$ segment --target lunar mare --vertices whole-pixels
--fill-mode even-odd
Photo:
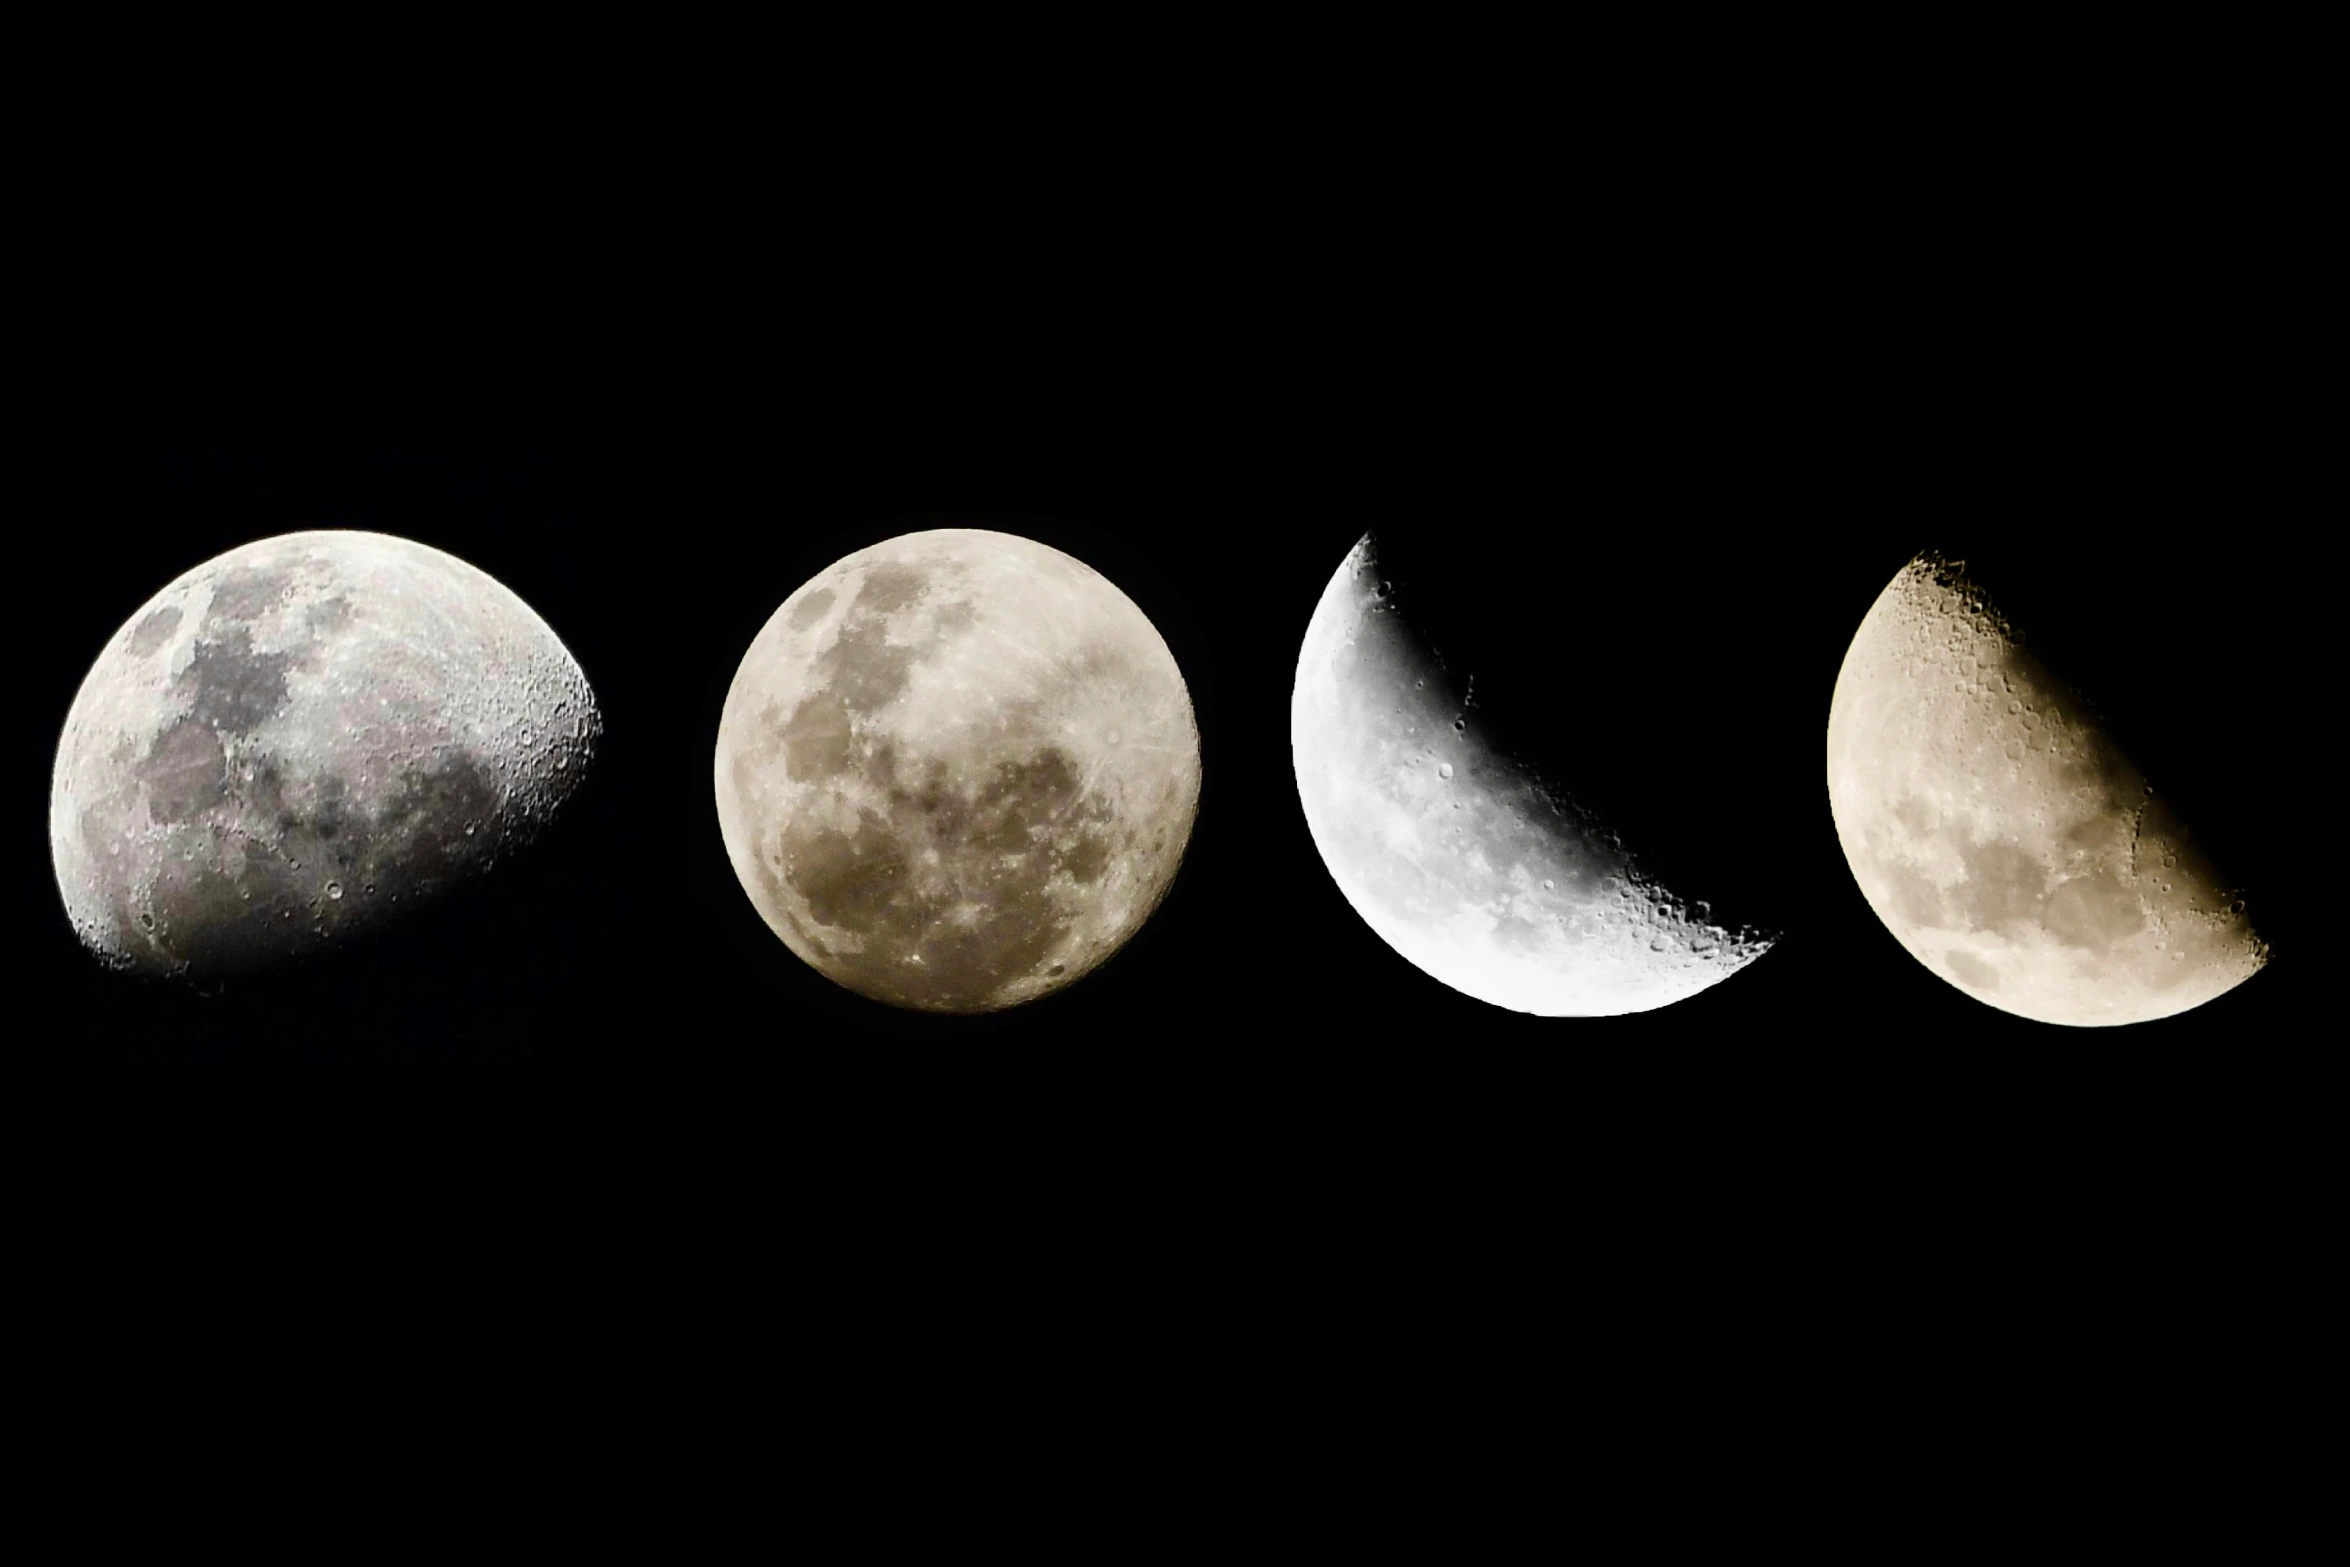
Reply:
[[[1293,761],[1303,814],[1326,867],[1357,914],[1400,955],[1453,989],[1510,1010],[1549,1016],[1599,1016],[1650,1010],[1693,995],[1752,962],[1772,943],[1763,933],[1717,924],[1706,906],[1687,904],[1643,873],[1619,836],[1579,808],[1562,785],[1509,753],[1496,730],[1406,617],[1407,592],[1381,580],[1377,539],[1368,535],[1349,552],[1319,598],[1301,649],[1292,700]]]
[[[461,560],[412,541],[361,531],[310,531],[257,540],[196,567],[155,594],[109,641],[77,690],[54,761],[50,816],[52,860],[67,914],[82,942],[109,965],[147,972],[205,974],[249,969],[336,942],[411,910],[531,838],[585,773],[602,722],[584,675],[550,628],[507,588]]]
[[[1961,563],[1925,554],[1899,572],[1868,612],[1842,664],[1832,700],[1827,739],[1828,791],[1839,841],[1865,899],[1899,942],[1934,973],[1982,1002],[2027,1018],[2069,1025],[2123,1024],[2179,1014],[2249,978],[2268,958],[2236,891],[2229,888],[2160,792],[2098,726],[2089,708],[2033,655]]]
[[[845,557],[795,590],[749,645],[724,702],[714,761],[716,805],[727,854],[755,909],[792,952],[833,981],[877,1001],[922,1010],[969,1013],[1012,1007],[1072,983],[1113,954],[1148,918],[1171,886],[1189,838],[1201,783],[1198,739],[1188,693],[1173,655],[1139,607],[1085,564],[1032,540],[983,530],[945,529],[903,535]]]

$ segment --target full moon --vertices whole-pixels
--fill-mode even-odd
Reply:
[[[1654,1009],[1693,995],[1755,960],[1772,942],[1762,933],[1715,923],[1707,906],[1685,902],[1645,874],[1619,835],[1577,806],[1561,783],[1506,750],[1494,721],[1473,700],[1473,671],[1451,672],[1409,617],[1410,586],[1383,579],[1377,539],[1368,535],[1349,552],[1317,603],[1301,649],[1292,700],[1293,761],[1306,823],[1325,864],[1353,909],[1400,955],[1450,987],[1499,1007],[1546,1016],[1614,1015]]]
[[[2242,983],[2268,958],[2236,891],[2228,887],[2155,786],[2103,732],[2085,703],[2036,659],[1961,563],[1926,554],[1902,569],[1869,610],[1845,658],[1834,690],[1827,734],[1827,786],[1837,834],[1861,893],[1898,941],[1934,973],[1983,1003],[2030,1019],[2077,1026],[2132,1023],[2184,1012]]]
[[[866,997],[902,1007],[958,1014],[1005,1009],[1069,985],[1112,955],[1148,918],[1171,886],[1190,835],[1201,781],[1198,739],[1187,689],[1172,653],[1140,609],[1089,566],[1043,544],[998,532],[955,529],[908,533],[845,557],[794,591],[750,644],[724,701],[715,755],[715,797],[726,853],[755,909],[790,950],[826,977]]]
[[[548,625],[496,580],[447,554],[407,540],[363,531],[314,531],[269,538],[235,549],[185,573],[144,604],[106,645],[75,695],[54,762],[49,819],[53,864],[67,913],[83,944],[111,966],[158,974],[205,975],[252,968],[332,944],[420,904],[536,834],[585,772],[601,722],[585,677]]]

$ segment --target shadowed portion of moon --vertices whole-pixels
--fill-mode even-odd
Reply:
[[[1433,644],[1411,580],[1391,580],[1382,539],[1368,535],[1345,557],[1316,606],[1301,649],[1292,702],[1293,759],[1301,804],[1323,862],[1354,909],[1395,950],[1436,979],[1493,1005],[1547,1016],[1608,1015],[1653,1009],[1703,990],[1768,950],[1768,935],[1715,922],[1709,905],[1683,900],[1647,873],[1616,832],[1580,805],[1554,771],[1536,764],[1510,743],[1504,725],[1475,695],[1477,670],[1452,666]],[[1610,737],[1587,739],[1585,767],[1596,767]]]
[[[831,979],[875,1000],[932,1011],[981,1012],[1014,1005],[1070,983],[1112,954],[1152,912],[1171,883],[1189,835],[1199,784],[1197,737],[1179,669],[1148,620],[1113,586],[1074,559],[1023,538],[974,530],[936,530],[893,539],[840,561],[787,599],[746,652],[721,716],[715,780],[722,833],[737,874],[762,916],[793,951]]]
[[[2041,662],[1961,563],[1926,554],[1898,574],[1866,616],[1838,675],[1828,727],[1828,785],[1838,836],[1863,895],[1896,938],[1927,967],[1986,1004],[2040,1021],[2081,1025],[2130,1023],[2184,1012],[2239,984],[2267,960],[2242,902],[2160,792],[2104,730],[2090,704]]]
[[[110,641],[77,692],[55,760],[50,845],[65,908],[83,942],[108,963],[149,972],[206,975],[254,969],[334,942],[419,904],[534,835],[583,775],[601,722],[583,676],[553,633],[507,589],[451,556],[405,540],[361,532],[311,532],[258,541],[200,566],[166,587]]]

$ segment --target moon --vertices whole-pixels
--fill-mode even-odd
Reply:
[[[1453,676],[1409,616],[1410,587],[1383,580],[1377,538],[1367,535],[1348,553],[1320,596],[1302,645],[1291,706],[1293,763],[1307,825],[1325,865],[1352,907],[1401,956],[1455,990],[1510,1010],[1546,1016],[1604,1016],[1646,1011],[1692,996],[1750,963],[1772,944],[1765,934],[1714,922],[1707,906],[1686,903],[1643,872],[1619,835],[1578,807],[1562,784],[1508,752],[1492,716],[1477,708],[1469,682]]]
[[[1961,563],[1927,553],[1906,565],[1870,608],[1845,657],[1833,694],[1827,734],[1827,786],[1838,839],[1865,899],[1897,940],[1935,974],[1986,1004],[2026,1018],[2067,1025],[2118,1025],[2180,1014],[2229,990],[2266,964],[2268,952],[2231,889],[2152,783],[2102,730],[2090,708],[2039,661]]]
[[[257,968],[336,944],[414,909],[531,838],[553,815],[586,771],[602,723],[585,676],[550,628],[505,586],[456,558],[415,542],[368,531],[310,531],[262,539],[190,569],[147,601],[108,642],[76,692],[54,760],[49,821],[53,865],[68,917],[83,944],[112,968],[198,977]]]
[[[1027,1002],[1071,984],[1112,955],[1148,918],[1170,888],[1190,836],[1200,787],[1199,743],[1188,692],[1174,657],[1145,615],[1116,587],[1076,559],[1025,537],[948,528],[902,535],[845,557],[795,590],[749,645],[724,701],[715,755],[715,797],[726,853],[754,907],[790,950],[826,977],[863,996],[900,1007],[951,1013],[988,1012]]]

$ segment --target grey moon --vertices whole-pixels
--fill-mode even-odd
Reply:
[[[2026,1018],[2066,1025],[2123,1025],[2181,1013],[2230,990],[2264,965],[2268,952],[2232,891],[2159,791],[2099,727],[2084,703],[2036,658],[1961,563],[1925,554],[1905,566],[1869,609],[1844,659],[1833,693],[1827,733],[1827,784],[1837,837],[1864,898],[1903,948],[1939,977],[1983,1003]]]
[[[1512,757],[1403,612],[1410,585],[1382,583],[1376,537],[1367,536],[1349,552],[1319,598],[1301,648],[1291,704],[1293,761],[1303,814],[1324,864],[1355,912],[1402,957],[1455,990],[1503,1008],[1545,1016],[1602,1016],[1648,1011],[1692,996],[1749,964],[1772,944],[1760,933],[1724,926],[1643,874],[1619,836],[1578,808],[1562,785]]]
[[[946,529],[905,534],[847,556],[797,588],[755,637],[737,669],[722,710],[714,763],[717,813],[730,863],[759,915],[793,953],[834,982],[878,1002],[927,1011],[975,1014],[1015,1006],[1069,985],[1114,954],[1152,914],[1172,884],[1193,828],[1202,771],[1190,695],[1172,653],[1140,608],[1091,568],[1050,546],[995,531]]]
[[[149,973],[203,975],[261,968],[403,916],[533,836],[553,815],[586,770],[602,722],[586,679],[555,633],[511,591],[473,566],[419,543],[367,531],[310,531],[262,539],[198,565],[151,597],[107,643],[76,692],[54,760],[50,812],[51,857],[67,915],[83,944],[111,966]]]

